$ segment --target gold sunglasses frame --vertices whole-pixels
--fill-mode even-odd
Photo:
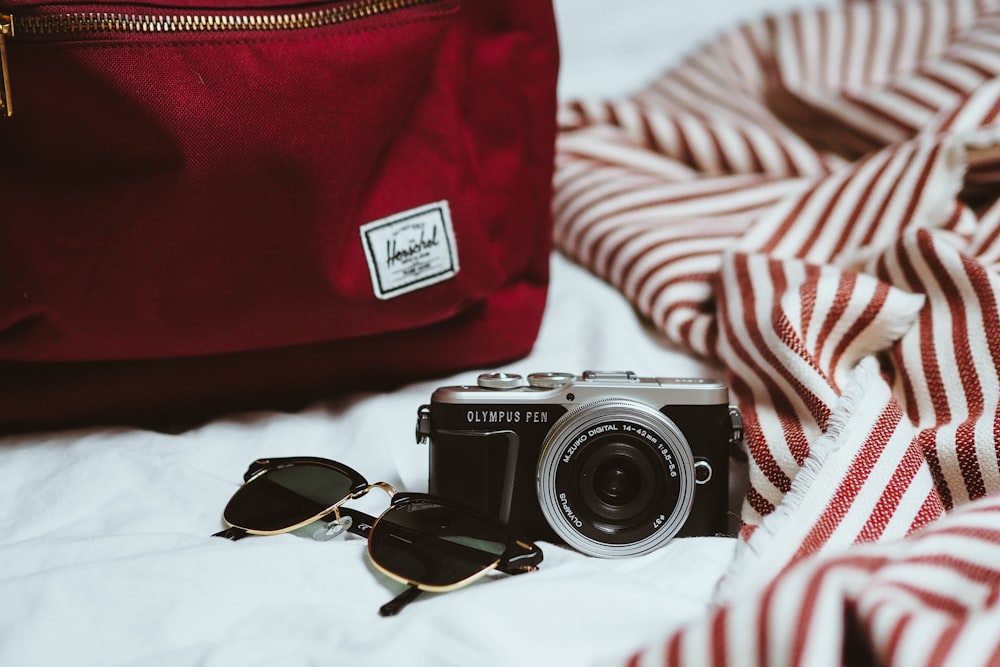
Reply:
[[[536,571],[542,559],[542,551],[534,544],[517,538],[499,521],[453,501],[424,494],[400,493],[391,485],[385,482],[368,483],[360,473],[345,465],[335,461],[312,457],[297,457],[282,459],[258,459],[251,464],[244,476],[244,483],[230,499],[230,503],[254,481],[273,471],[291,466],[316,465],[329,468],[346,476],[351,483],[348,494],[321,512],[285,528],[273,530],[261,530],[236,525],[223,515],[223,520],[230,528],[215,534],[235,541],[247,535],[271,536],[294,531],[333,515],[334,519],[325,523],[326,532],[321,535],[320,530],[314,532],[313,539],[328,539],[346,530],[366,538],[369,560],[377,571],[393,581],[407,585],[407,589],[379,610],[382,616],[394,615],[422,591],[436,593],[452,592],[469,585],[498,569],[508,574],[518,574]],[[419,499],[427,499],[469,514],[495,525],[507,539],[508,544],[504,553],[496,557],[491,563],[472,575],[452,584],[436,585],[416,581],[393,572],[380,563],[372,551],[371,533],[386,514],[401,507],[397,499],[403,502]],[[376,518],[349,508],[340,509],[345,503],[362,497],[375,488],[385,491],[390,499],[390,505]],[[514,560],[526,562],[514,566]],[[515,546],[519,552],[511,554]],[[506,556],[507,566],[503,567]]]

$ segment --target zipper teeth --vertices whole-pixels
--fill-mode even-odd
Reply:
[[[17,27],[18,35],[49,35],[73,33],[121,32],[155,33],[164,32],[259,31],[290,30],[328,26],[404,9],[433,3],[438,0],[361,0],[344,5],[291,13],[261,13],[153,14],[141,14],[110,12],[71,12],[41,16],[18,16]]]

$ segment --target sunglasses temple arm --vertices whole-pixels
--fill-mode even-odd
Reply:
[[[248,534],[245,530],[235,527],[230,527],[222,531],[216,533],[211,536],[216,537],[220,537],[228,539],[232,541],[236,541],[247,536]]]
[[[408,604],[417,598],[421,591],[416,585],[410,585],[409,587],[392,600],[382,606],[379,610],[379,614],[384,617],[393,616],[397,614]]]

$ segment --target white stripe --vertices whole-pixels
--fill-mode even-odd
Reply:
[[[685,323],[689,325],[686,344],[690,346],[695,354],[708,358],[714,358],[717,353],[717,342],[710,345],[709,334],[716,324],[714,316],[701,312],[691,312]],[[680,326],[681,313],[676,316],[677,322],[671,320],[664,323],[664,330],[670,332]],[[680,332],[675,334],[680,341]]]
[[[906,535],[913,525],[927,498],[937,494],[935,483],[928,465],[925,461],[921,464],[921,468],[908,487],[899,495],[898,502],[885,528],[885,535]]]
[[[725,240],[710,238],[695,238],[685,242],[679,241],[672,243],[643,248],[630,275],[621,287],[623,293],[632,297],[640,310],[650,313],[653,300],[658,298],[658,293],[663,283],[674,277],[695,271],[716,270],[719,265],[719,254],[726,246]],[[699,256],[681,259],[685,254],[713,252],[715,256]],[[638,283],[646,274],[661,264],[665,265],[648,277],[643,283]],[[711,284],[705,286],[710,290]]]
[[[915,614],[913,609],[907,604],[908,617],[905,622],[897,644],[897,652],[893,657],[894,664],[905,665],[926,665],[928,660],[948,626],[941,614]]]
[[[995,607],[971,614],[960,627],[959,631],[948,657],[948,665],[980,665],[995,664],[998,642],[997,638],[1000,637],[1000,609]]]
[[[947,600],[960,607],[964,604],[971,606],[981,606],[990,593],[990,587],[966,577],[955,568],[942,565],[927,564],[915,562],[907,562],[905,567],[895,567],[886,576],[894,586],[906,586],[925,595]],[[956,547],[963,550],[948,553],[962,558],[969,545],[956,542]]]
[[[690,220],[667,220],[654,208],[628,216],[628,224],[619,224],[607,232],[599,246],[592,250],[592,264],[606,274],[609,281],[625,292],[629,291],[628,286],[621,284],[625,278],[624,271],[632,260],[654,246],[693,238],[689,232]],[[705,233],[701,237],[707,240],[716,238],[716,253],[720,252],[731,244],[731,239],[737,237],[749,222],[746,215],[737,214],[729,217],[715,217],[699,220],[712,234]],[[613,250],[618,253],[613,266],[608,266]],[[629,238],[637,233],[637,228],[645,227],[637,238]]]
[[[1000,97],[1000,77],[984,84],[971,95],[963,101],[959,111],[954,120],[951,128],[951,132],[959,132],[975,130],[981,127],[986,116],[990,113]]]
[[[798,52],[798,42],[797,35],[789,15],[782,15],[775,18],[775,32],[772,45],[776,58],[779,64],[782,76],[786,83],[794,86],[804,79],[800,68],[801,64]]]
[[[827,55],[827,43],[822,32],[819,19],[820,11],[815,12],[800,12],[799,17],[799,23],[800,29],[797,35],[798,47],[805,55],[802,64],[802,75],[807,80],[813,82],[822,82],[821,60]]]
[[[901,91],[915,97],[934,110],[927,113],[940,114],[942,110],[950,109],[958,102],[959,98],[952,90],[937,82],[922,75],[902,76],[893,83]]]
[[[967,93],[971,93],[976,87],[982,84],[984,80],[982,76],[968,67],[956,62],[947,60],[935,60],[925,66],[925,70],[941,79],[950,83]]]
[[[897,34],[898,66],[902,71],[916,68],[927,55],[921,52],[920,38],[921,30],[925,17],[926,10],[923,3],[897,3],[897,9],[902,9],[902,25],[897,26]]]
[[[821,10],[826,16],[827,25],[824,35],[825,67],[820,80],[824,86],[831,87],[842,85],[845,72],[843,65],[843,46],[847,40],[849,35],[847,22],[848,18],[846,12],[839,9]]]
[[[601,137],[598,132],[581,131],[564,135],[559,142],[560,150],[570,153],[576,153],[589,158],[635,169],[641,172],[675,180],[694,178],[692,172],[675,161],[641,149],[622,143],[608,140],[607,132]],[[613,136],[614,132],[609,133]]]
[[[759,638],[758,627],[761,620],[759,614],[759,607],[755,604],[746,602],[733,605],[727,619],[726,634],[724,639],[728,649],[727,655],[729,667],[755,667],[759,665],[757,658],[759,651]]]
[[[867,103],[889,118],[904,124],[910,128],[914,134],[923,128],[936,114],[923,106],[899,94],[891,88],[871,88],[856,96]]]
[[[735,343],[729,340],[729,333],[723,328],[721,346],[728,351],[724,356],[730,371],[739,377],[744,378],[751,384],[756,412],[760,419],[767,419],[763,416],[767,411],[774,412],[769,395],[763,392],[755,391],[756,385],[752,380],[757,377],[757,368],[748,366],[743,354],[735,354]],[[737,290],[731,287],[725,295],[729,323],[734,330],[733,334],[746,350],[746,356],[755,357],[754,349],[744,332],[742,324],[745,320],[744,309],[754,304],[744,303]],[[777,506],[784,495],[757,466],[749,466],[749,484],[770,504]],[[719,268],[723,284],[733,286],[739,284],[733,255],[724,254]],[[787,462],[787,457],[775,457],[776,464],[789,479],[793,479],[798,470],[797,463],[785,470],[783,463]],[[767,423],[761,422],[760,427],[766,436]]]
[[[882,151],[858,165],[855,179],[859,185],[868,189],[867,199],[857,213],[853,222],[853,227],[846,241],[840,264],[846,266],[860,263],[866,258],[882,250],[885,240],[879,241],[880,234],[872,233],[884,223],[894,228],[896,223],[886,216],[878,215],[880,208],[894,191],[901,174],[911,163],[913,155],[912,147],[906,146],[899,149]],[[872,239],[866,241],[866,237],[871,233]],[[859,200],[863,193],[858,192],[857,196]]]
[[[878,32],[875,38],[874,51],[869,53],[868,63],[869,71],[869,81],[884,82],[891,76],[891,60],[890,55],[895,42],[896,32],[892,4],[884,2],[871,3],[878,25]]]
[[[981,46],[973,44],[965,43],[963,44],[956,44],[949,52],[950,57],[961,61],[960,65],[966,67],[973,65],[993,73],[994,76],[1000,73],[1000,54],[987,50]],[[985,75],[979,74],[981,80]]]
[[[851,502],[850,508],[837,525],[836,529],[827,540],[826,544],[832,546],[840,545],[848,546],[861,538],[861,530],[873,515],[876,508],[888,489],[893,488],[894,492],[903,495],[903,490],[889,484],[906,455],[913,433],[908,424],[899,423],[892,437],[886,444],[857,494]],[[851,430],[866,428],[863,440],[845,435],[845,440],[840,446],[849,446],[861,451],[870,434],[870,428],[874,427],[888,405],[888,400],[878,408],[877,413],[868,414],[861,424],[861,415],[852,415]],[[890,533],[888,524],[879,535],[879,539],[896,539],[904,537],[909,531],[909,526],[902,527],[900,532]],[[929,469],[921,471],[929,478]]]

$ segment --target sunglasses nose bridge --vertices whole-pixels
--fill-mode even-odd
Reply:
[[[352,494],[343,501],[360,498],[365,495],[370,491],[377,488],[385,492],[389,496],[390,500],[397,492],[393,486],[385,482],[376,482],[367,485]]]
[[[376,488],[382,489],[389,495],[390,499],[396,494],[396,490],[390,484],[382,482],[367,484],[349,493],[331,507],[333,519],[317,529],[313,534],[313,539],[320,541],[325,541],[337,536],[346,530],[351,530],[354,519],[350,516],[342,516],[341,508],[345,503],[364,496],[370,491]]]

